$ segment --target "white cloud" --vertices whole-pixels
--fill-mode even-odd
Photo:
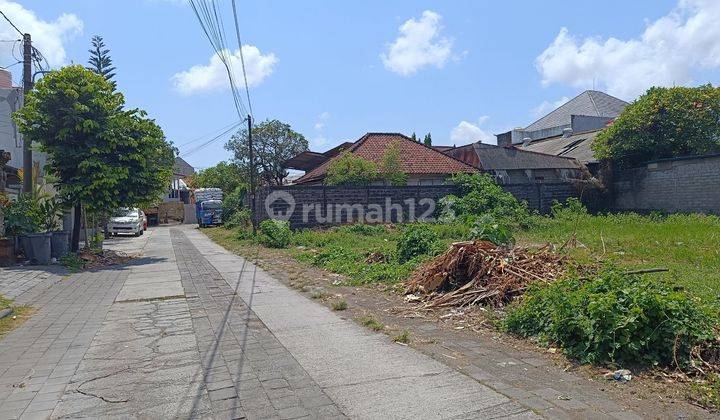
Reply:
[[[456,146],[472,143],[479,141],[483,143],[494,144],[496,143],[495,137],[491,134],[481,128],[480,127],[490,118],[487,116],[482,116],[477,120],[477,124],[462,120],[457,126],[452,129],[450,137],[451,142]]]
[[[33,44],[43,55],[53,68],[67,63],[67,57],[65,47],[65,43],[82,34],[84,23],[74,14],[64,13],[60,15],[53,21],[45,21],[38,18],[34,11],[26,9],[20,4],[5,0],[0,0],[0,8],[7,16],[21,31],[31,34]],[[13,57],[13,42],[0,42],[0,56],[2,60],[1,65],[8,65],[16,61],[16,57],[22,59],[22,47],[19,42],[15,47],[15,57]],[[0,18],[0,39],[7,40],[19,39],[23,37],[5,20]],[[20,71],[14,69],[18,66],[12,68],[20,76]]]
[[[539,118],[556,109],[570,100],[565,96],[553,102],[550,102],[546,100],[544,101],[532,110],[532,115],[537,118]]]
[[[210,59],[209,65],[196,65],[185,71],[179,72],[172,76],[172,81],[177,91],[185,95],[222,90],[230,88],[226,69],[219,56],[215,54]],[[252,87],[258,85],[273,72],[278,60],[273,53],[263,55],[258,48],[252,45],[243,45],[242,49],[245,61],[248,85]],[[235,79],[241,87],[244,83],[243,79],[240,52],[237,50],[229,56]]]
[[[386,68],[404,76],[413,74],[425,66],[434,66],[441,69],[452,54],[452,41],[440,35],[442,27],[440,23],[442,16],[432,11],[426,9],[419,20],[412,18],[403,23],[399,28],[400,35],[393,43],[389,45],[386,53],[381,54],[381,58]]]
[[[329,112],[326,111],[321,113],[318,117],[317,121],[314,126],[315,131],[322,131],[324,128],[326,122],[329,118],[330,116]]]
[[[605,89],[611,94],[631,100],[652,85],[688,84],[693,82],[693,72],[698,69],[717,69],[720,65],[720,2],[716,0],[679,0],[677,7],[665,16],[649,24],[639,37],[626,40],[593,38],[579,39],[570,34],[566,28],[562,28],[553,42],[536,58],[536,66],[542,77],[542,84],[562,83],[582,88],[589,88],[594,84]]]

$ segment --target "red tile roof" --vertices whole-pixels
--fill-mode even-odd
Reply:
[[[416,141],[404,135],[397,133],[367,133],[346,150],[347,152],[375,163],[379,164],[388,147],[396,142],[400,152],[400,169],[407,174],[453,174],[461,172],[477,172],[475,168],[463,162]],[[340,156],[336,156],[310,171],[295,181],[296,184],[318,181],[325,177],[329,165]]]

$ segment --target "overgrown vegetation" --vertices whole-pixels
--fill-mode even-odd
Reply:
[[[85,266],[85,261],[78,257],[77,253],[71,252],[62,256],[58,260],[59,264],[65,267],[72,272],[76,272],[82,270]]]
[[[342,311],[346,310],[348,306],[347,302],[343,299],[334,300],[331,304],[332,309],[335,311]]]
[[[526,293],[519,304],[511,310],[505,322],[505,329],[526,337],[537,337],[541,343],[557,345],[568,355],[585,363],[618,365],[635,364],[687,367],[690,362],[690,353],[693,347],[714,338],[714,326],[718,323],[717,313],[704,302],[684,291],[662,282],[656,282],[647,276],[627,275],[616,269],[605,269],[587,279],[576,275],[547,284],[537,282]]]
[[[259,224],[260,235],[259,240],[264,245],[273,248],[286,248],[290,243],[292,233],[289,227],[288,222],[276,220],[265,220]]]
[[[379,331],[383,330],[385,326],[370,315],[366,315],[360,319],[362,325],[367,327],[373,330],[374,331]]]
[[[397,258],[400,263],[404,263],[416,257],[431,254],[437,249],[438,238],[435,232],[425,225],[421,224],[411,224],[404,229],[402,235],[398,241],[397,246]]]
[[[452,178],[452,182],[458,185],[459,192],[458,196],[450,195],[443,199],[441,205],[442,209],[441,220],[447,220],[455,217],[465,224],[472,224],[479,216],[490,215],[500,222],[511,226],[526,227],[530,225],[532,218],[525,202],[520,202],[510,193],[502,189],[492,178],[489,174],[458,174]]]
[[[476,219],[469,235],[469,239],[473,239],[489,241],[497,245],[511,245],[514,241],[514,239],[511,228],[503,222],[499,221],[493,216],[489,214],[485,214]]]
[[[14,305],[12,301],[0,295],[0,310],[7,309],[12,309],[12,314],[4,318],[0,319],[0,340],[10,331],[17,327],[27,319],[32,310],[31,307]]]

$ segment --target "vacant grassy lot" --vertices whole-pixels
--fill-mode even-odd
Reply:
[[[564,218],[539,218],[533,228],[517,233],[518,242],[528,244],[552,243],[560,247],[574,235],[579,243],[567,245],[563,250],[580,262],[608,261],[629,268],[646,268],[661,267],[668,268],[670,272],[653,274],[658,280],[666,280],[685,287],[693,293],[716,300],[720,295],[720,218],[714,216],[692,215],[674,215],[666,217],[641,216],[632,214],[598,216],[582,215]]]
[[[631,269],[663,267],[670,270],[665,273],[651,274],[659,281],[669,281],[686,288],[695,294],[715,300],[720,297],[720,217],[699,215],[643,216],[632,214],[604,215],[570,214],[558,218],[536,217],[529,229],[515,232],[517,242],[522,245],[538,245],[550,242],[580,263],[610,262]],[[295,231],[287,254],[297,259],[348,276],[353,284],[380,283],[392,284],[402,281],[423,261],[422,257],[400,264],[396,257],[396,244],[401,235],[401,227],[356,225],[330,229]],[[469,227],[458,224],[429,225],[439,236],[438,252],[451,242],[467,239]],[[234,243],[250,244],[251,240],[237,239],[239,231],[216,228],[205,230],[212,238],[231,249]],[[578,240],[560,248],[574,236]]]

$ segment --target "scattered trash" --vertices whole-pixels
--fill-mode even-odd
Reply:
[[[557,400],[562,400],[567,401],[571,400],[571,397],[564,395],[558,395],[557,398]]]
[[[622,382],[626,382],[632,380],[632,375],[630,370],[625,369],[621,369],[613,372],[609,372],[604,375],[605,378],[609,380],[613,380]]]
[[[557,348],[551,347],[552,348],[548,348],[547,351],[552,354],[556,354],[558,350]]]
[[[417,302],[422,300],[423,299],[419,296],[414,294],[409,294],[405,296],[405,301],[408,302]]]
[[[510,248],[499,246],[487,241],[454,242],[445,253],[431,260],[419,268],[405,284],[407,294],[425,294],[425,307],[432,308],[455,306],[460,307],[481,304],[489,304],[495,306],[502,306],[521,294],[531,282],[540,281],[551,282],[564,273],[566,266],[566,259],[562,256],[548,251],[547,246],[534,252],[522,247]]]

